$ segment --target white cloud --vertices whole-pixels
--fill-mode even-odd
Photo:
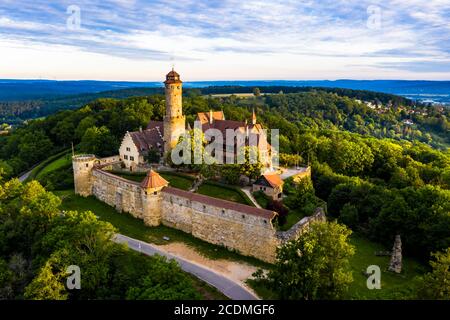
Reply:
[[[42,21],[27,2],[18,10],[23,14],[8,15],[4,8],[15,4],[7,1],[0,8],[0,27],[5,27],[6,32],[0,31],[0,49],[7,62],[18,63],[14,68],[0,70],[14,78],[14,71],[24,77],[48,76],[59,78],[138,80],[157,80],[160,75],[153,71],[169,68],[171,57],[175,57],[175,64],[189,73],[191,79],[274,79],[398,78],[450,79],[449,72],[436,72],[435,68],[426,71],[426,61],[444,63],[449,59],[450,45],[448,39],[450,2],[441,0],[421,0],[367,1],[352,3],[345,0],[307,1],[290,0],[286,1],[238,0],[198,2],[193,0],[165,1],[113,0],[95,3],[85,0],[79,0],[78,4],[82,10],[82,31],[69,33],[64,26],[64,6],[57,8],[46,5],[46,1],[36,0],[36,8],[43,10],[48,7],[49,21]],[[367,29],[367,7],[372,4],[380,6],[382,15],[381,30]],[[416,62],[425,63],[419,70],[400,70],[389,66]],[[43,71],[41,61],[53,62],[59,68]],[[37,63],[36,55],[43,59]],[[74,61],[70,66],[66,61]]]

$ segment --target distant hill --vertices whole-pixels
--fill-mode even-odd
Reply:
[[[66,96],[53,96],[49,98],[33,100],[0,102],[0,122],[7,122],[12,124],[19,123],[24,119],[31,119],[49,115],[61,110],[78,108],[100,98],[112,98],[121,99],[136,96],[146,96],[154,94],[163,94],[165,90],[161,87],[156,87],[152,88],[130,88],[118,90],[95,93],[88,93]],[[390,94],[381,93],[372,91],[335,88],[305,87],[273,86],[260,86],[262,93],[277,93],[281,92],[288,93],[307,92],[317,90],[332,92],[342,96],[346,96],[357,99],[371,101],[378,101],[385,103],[391,101],[397,104],[412,105],[412,101],[408,99]],[[184,90],[184,94],[189,94],[191,90],[199,94],[205,95],[214,94],[253,93],[253,86],[230,86],[215,86],[200,88],[189,87]]]
[[[161,87],[161,83],[125,82],[103,81],[64,81],[42,80],[0,80],[0,101],[5,102],[44,99],[48,99],[72,95],[91,93],[97,93],[105,91],[109,91],[139,87],[148,87],[152,88],[157,87]]]
[[[24,120],[46,116],[61,110],[78,108],[94,100],[101,98],[125,98],[133,96],[144,96],[164,93],[162,83],[156,82],[118,82],[96,81],[58,81],[36,80],[0,80],[0,122],[6,122],[12,124],[20,123]],[[211,94],[252,93],[254,87],[259,87],[262,93],[277,93],[281,91],[285,93],[305,92],[315,90],[320,90],[337,93],[339,95],[369,101],[374,101],[378,100],[384,103],[392,101],[397,104],[412,105],[414,99],[423,102],[437,102],[450,104],[450,81],[392,81],[384,80],[376,81],[338,80],[336,81],[222,81],[200,82],[187,82],[183,84],[185,89],[184,93],[188,94],[190,90],[195,90],[204,95]]]
[[[400,95],[415,100],[422,100],[426,102],[437,102],[450,104],[450,81],[424,81],[420,80],[416,81],[396,80],[348,80],[344,79],[335,81],[325,80],[272,80],[262,81],[258,80],[250,81],[212,81],[184,82],[184,88],[199,88],[224,86],[261,87],[273,87],[277,86],[288,87],[315,87],[338,88],[360,90],[366,90]],[[115,81],[64,81],[42,80],[0,80],[0,101],[5,102],[43,99],[47,99],[72,95],[91,93],[97,93],[132,88],[162,88],[162,82],[137,82]]]

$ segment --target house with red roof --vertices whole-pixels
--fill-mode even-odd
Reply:
[[[269,173],[262,175],[253,183],[252,190],[254,192],[261,191],[274,200],[280,200],[282,196],[284,182],[278,174],[274,173]]]

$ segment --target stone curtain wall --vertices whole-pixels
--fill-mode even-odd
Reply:
[[[278,231],[275,236],[277,237],[280,245],[281,245],[288,241],[295,240],[299,238],[303,232],[307,231],[310,224],[315,221],[326,221],[325,211],[321,208],[317,208],[315,212],[312,216],[305,217],[303,218],[289,229],[290,230],[284,231]]]
[[[211,243],[239,251],[242,255],[252,256],[265,261],[272,262],[275,260],[277,241],[275,235],[275,231],[270,220],[266,218],[216,206],[197,201],[178,195],[174,195],[163,190],[162,213],[162,224],[174,228],[190,233],[195,237]]]
[[[127,180],[96,168],[92,170],[93,182],[93,193],[100,201],[104,202],[113,207],[120,212],[127,212],[139,219],[143,219],[143,204],[141,190],[139,183]]]
[[[121,161],[120,156],[118,155],[114,155],[116,156],[107,157],[99,159],[98,160],[98,161],[100,165],[111,164],[116,163]]]

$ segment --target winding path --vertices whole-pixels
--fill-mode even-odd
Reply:
[[[19,177],[19,181],[22,182],[23,182],[28,178],[32,171],[34,167],[33,168],[26,172],[20,176]]]
[[[177,261],[185,272],[188,272],[207,283],[216,288],[226,296],[233,300],[255,300],[260,299],[239,283],[211,269],[196,263],[184,259],[178,256],[168,253],[153,245],[148,243],[125,236],[126,235],[117,234],[113,240],[118,243],[126,243],[130,249],[140,252],[147,255],[151,255],[158,254]]]
[[[262,208],[256,200],[252,194],[251,189],[251,187],[244,187],[240,189],[247,195],[247,196],[257,208]]]

